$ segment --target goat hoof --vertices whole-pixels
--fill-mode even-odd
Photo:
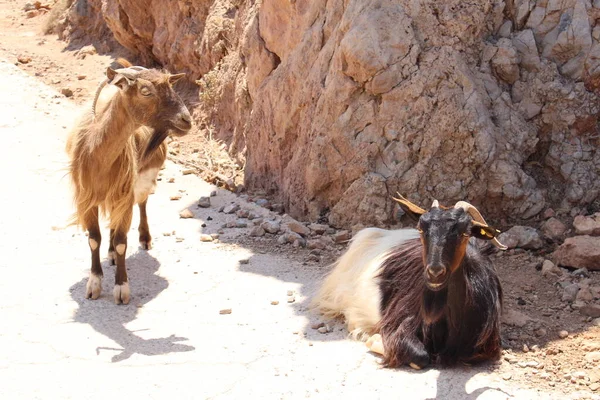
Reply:
[[[114,250],[109,250],[108,255],[108,259],[110,263],[110,265],[115,265],[116,255]]]
[[[101,293],[102,285],[102,277],[91,273],[90,274],[86,287],[86,298],[94,300],[98,299]]]
[[[409,366],[414,369],[416,370],[420,370],[423,368],[418,365],[414,363],[410,363]]]
[[[369,350],[375,353],[383,355],[385,354],[384,349],[382,338],[380,334],[374,334],[367,340],[366,345]]]
[[[152,241],[151,239],[145,240],[140,239],[140,247],[144,250],[148,250],[152,249]]]
[[[126,305],[129,303],[130,299],[130,290],[128,282],[125,282],[121,285],[115,285],[114,288],[113,293],[114,299],[116,304],[121,304],[121,303]]]

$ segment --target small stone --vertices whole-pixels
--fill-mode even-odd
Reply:
[[[531,249],[535,250],[543,247],[544,243],[538,231],[534,228],[523,226],[513,226],[513,227],[499,236],[500,242],[511,248],[516,248]]]
[[[600,236],[600,212],[590,216],[576,216],[573,222],[573,226],[577,235]]]
[[[325,326],[325,323],[321,322],[316,323],[311,325],[311,329],[316,330],[320,328]]]
[[[228,308],[230,309],[223,309],[219,311],[219,314],[222,315],[227,315],[232,313],[232,309]]]
[[[554,240],[561,239],[566,232],[567,228],[561,221],[555,218],[550,218],[544,222],[541,228],[542,233],[547,237]]]
[[[240,218],[248,218],[249,214],[250,214],[248,210],[244,209],[241,209],[237,211],[236,215]]]
[[[250,230],[249,235],[255,237],[261,237],[265,235],[265,230],[260,226],[255,226]]]
[[[502,375],[502,379],[506,380],[510,380],[512,378],[512,374],[510,373],[506,373]]]
[[[181,199],[181,195],[177,194],[179,195],[176,195],[170,196],[170,200],[172,201],[176,201]]]
[[[176,237],[175,240],[177,240],[175,241],[179,243],[184,241],[184,238],[182,237]]]
[[[562,301],[565,302],[571,302],[575,301],[577,294],[579,291],[579,286],[576,282],[565,287],[564,290],[562,297]]]
[[[599,388],[600,390],[600,384],[598,383],[593,383],[589,386],[590,390],[594,391],[598,391]]]
[[[291,296],[294,295],[294,291],[292,290],[288,290],[287,292],[287,296]]]
[[[349,231],[343,230],[339,232],[337,232],[334,236],[334,241],[337,243],[342,243],[347,241],[351,239]]]
[[[569,332],[565,330],[560,330],[558,334],[561,339],[564,339],[568,337],[569,336]]]
[[[85,75],[78,75],[77,78],[78,80],[82,80],[86,79],[87,76]]]
[[[182,175],[188,175],[193,173],[195,171],[192,169],[185,169],[183,170],[182,171]]]
[[[200,237],[200,241],[203,242],[212,242],[214,240],[212,236],[208,234],[201,234]]]
[[[19,55],[17,58],[17,60],[19,63],[26,64],[30,63],[32,60],[33,59],[29,56],[25,55]]]
[[[313,223],[308,226],[308,228],[316,234],[321,235],[325,233],[330,227],[327,225],[323,224],[319,224]]]
[[[202,208],[209,208],[211,205],[210,197],[208,197],[202,196],[204,197],[200,197],[198,201],[198,206]]]
[[[188,209],[184,209],[186,210],[181,211],[179,215],[181,219],[182,218],[186,219],[189,218],[194,218],[194,215],[192,211]]]
[[[29,18],[33,18],[41,14],[41,11],[39,10],[30,10],[26,12],[26,16],[29,20]]]
[[[556,213],[555,212],[552,208],[547,208],[542,214],[542,218],[544,219],[548,219],[550,218],[555,217]]]
[[[600,306],[595,304],[589,304],[591,305],[586,305],[580,308],[579,310],[580,314],[594,318],[599,318],[600,316]]]
[[[505,309],[502,314],[502,322],[505,324],[518,327],[524,327],[531,318],[525,314],[515,310],[509,309]]]
[[[261,207],[268,208],[270,207],[270,202],[268,200],[264,199],[257,199],[254,203]]]
[[[242,259],[238,261],[240,262],[239,263],[243,265],[245,264],[249,264],[249,259]]]
[[[218,232],[220,233],[213,233],[209,235],[214,239],[212,240],[218,240],[220,236],[221,233],[222,235],[222,232]]]
[[[175,178],[171,177],[172,178],[169,178],[167,182],[169,183],[173,183],[175,182]]]
[[[589,278],[589,273],[588,269],[584,267],[585,268],[580,268],[572,272],[572,274],[573,276]]]
[[[289,303],[293,303],[295,302],[295,298],[294,296],[290,296],[289,298],[288,296],[287,302]]]
[[[299,234],[303,236],[307,236],[311,233],[310,229],[301,223],[297,221],[293,220],[286,222],[286,225],[289,230],[295,233]]]
[[[310,249],[321,249],[321,250],[326,248],[326,244],[321,240],[317,239],[312,239],[314,240],[308,240],[307,243],[307,247]]]
[[[240,208],[241,207],[237,204],[235,202],[224,207],[223,212],[226,214],[232,214],[239,210]]]
[[[548,260],[544,260],[541,270],[542,274],[542,276],[549,277],[558,277],[562,275],[562,270],[553,263],[552,261]]]
[[[61,94],[62,94],[66,97],[72,97],[73,95],[73,91],[69,88],[62,88],[61,90]]]
[[[238,228],[246,228],[248,225],[247,221],[243,219],[239,219],[235,221],[235,227]]]
[[[589,287],[582,287],[578,293],[577,292],[576,300],[579,301],[584,302],[588,302],[594,299],[594,296],[593,296],[591,291],[590,291]]]
[[[542,337],[546,336],[547,332],[548,331],[544,328],[538,328],[540,329],[536,329],[534,332],[537,337]]]
[[[215,190],[211,191],[210,196],[211,197],[215,197],[217,196],[217,192],[218,191]]]
[[[524,343],[522,350],[524,353],[528,353],[529,351],[529,347],[525,344]]]
[[[279,301],[278,300],[274,300],[269,304],[274,305],[278,305],[279,303]]]
[[[278,233],[280,229],[280,225],[278,222],[274,221],[266,221],[261,224],[261,226],[265,231],[269,233],[274,234]]]
[[[285,211],[283,204],[277,203],[273,203],[271,209],[272,211],[279,214],[283,214]]]
[[[318,327],[317,331],[322,334],[324,334],[328,333],[327,327],[323,326],[319,328]]]
[[[538,345],[534,345],[529,349],[533,352],[538,352],[540,349]]]
[[[171,236],[171,232],[163,232],[163,236]]]

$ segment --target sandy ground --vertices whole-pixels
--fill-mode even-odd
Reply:
[[[235,243],[241,232],[228,229],[218,243],[201,243],[199,234],[216,232],[228,217],[216,209],[233,201],[245,204],[233,194],[219,189],[210,209],[191,208],[197,218],[180,219],[178,213],[215,189],[193,175],[183,175],[179,166],[169,162],[149,203],[150,226],[155,238],[155,248],[147,252],[137,248],[136,219],[130,235],[127,261],[133,297],[129,306],[115,306],[111,296],[113,268],[104,260],[104,293],[97,302],[83,299],[89,264],[89,251],[84,233],[64,225],[71,208],[63,141],[77,108],[53,90],[4,60],[0,61],[0,131],[5,143],[0,165],[5,172],[4,188],[0,193],[0,216],[4,229],[0,231],[3,253],[0,286],[0,375],[3,399],[140,398],[177,398],[181,399],[240,398],[264,399],[323,398],[447,399],[566,398],[518,387],[490,371],[494,366],[421,371],[380,369],[377,358],[367,352],[363,344],[347,340],[342,324],[336,324],[332,333],[323,335],[309,327],[319,318],[307,310],[309,299],[326,268],[303,266],[297,259],[281,254],[256,252]],[[287,303],[287,291],[294,291],[296,302]],[[218,311],[231,307],[233,313],[223,316]],[[170,196],[181,193],[181,200],[171,201]]]

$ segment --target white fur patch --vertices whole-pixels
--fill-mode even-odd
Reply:
[[[89,245],[92,251],[95,251],[98,247],[98,242],[95,240],[90,238],[89,240],[88,238]]]
[[[381,297],[379,286],[379,281],[377,277],[386,254],[395,247],[408,240],[420,237],[418,231],[413,229],[389,230],[374,228],[367,228],[359,232],[353,239],[348,249],[335,264],[331,273],[327,276],[312,304],[327,317],[344,316],[351,334],[354,338],[365,340],[372,334],[381,317],[380,307]]]
[[[128,282],[125,282],[121,285],[115,285],[113,290],[113,294],[114,298],[116,304],[128,304],[130,300],[130,290]]]
[[[159,169],[157,168],[150,168],[138,174],[134,188],[135,202],[138,203],[143,202],[148,196],[152,192],[156,185],[156,179],[158,175]]]
[[[102,287],[102,277],[94,274],[90,272],[90,275],[86,287],[86,298],[90,298],[96,300],[100,296]]]
[[[126,245],[124,244],[120,244],[116,246],[116,251],[119,255],[123,255],[125,253],[126,249]]]

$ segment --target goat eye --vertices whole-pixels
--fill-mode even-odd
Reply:
[[[140,91],[141,95],[146,96],[150,96],[152,93],[148,88],[144,87],[140,89]]]

